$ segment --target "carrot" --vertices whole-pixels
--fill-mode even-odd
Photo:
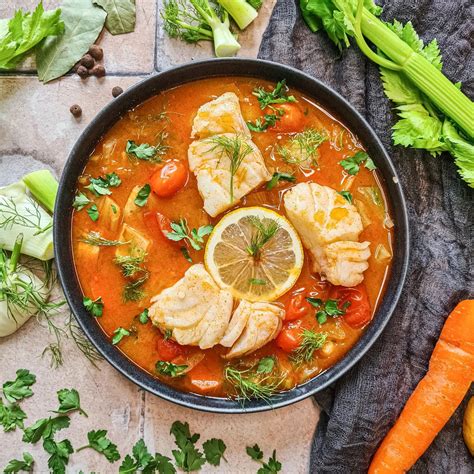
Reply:
[[[430,360],[428,371],[408,400],[398,419],[376,452],[369,469],[369,474],[402,473],[410,469],[426,450],[460,404],[474,379],[474,300],[466,300],[459,303],[448,317],[443,328]]]

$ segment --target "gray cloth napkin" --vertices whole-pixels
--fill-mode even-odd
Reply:
[[[294,66],[330,85],[352,103],[367,119],[385,145],[398,171],[408,203],[412,239],[409,275],[397,309],[383,334],[366,356],[330,389],[314,397],[323,410],[312,446],[311,473],[365,473],[377,447],[398,416],[409,396],[427,370],[428,362],[446,316],[460,300],[474,295],[472,271],[474,193],[457,175],[451,156],[430,157],[428,153],[391,146],[390,129],[394,121],[391,105],[383,93],[377,67],[364,57],[355,45],[341,54],[324,33],[312,34],[304,23],[294,0],[278,0],[258,57]],[[472,41],[474,37],[473,8],[469,0],[394,0],[384,2],[383,18],[405,22],[411,20],[420,36],[427,41],[437,37],[444,59],[444,72],[453,80],[463,82],[463,90],[470,97],[474,97]],[[418,473],[474,473],[474,462],[462,440],[462,419],[468,396],[411,472]]]

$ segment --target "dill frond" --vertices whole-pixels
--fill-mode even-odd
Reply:
[[[110,240],[105,238],[101,236],[100,232],[95,231],[91,231],[80,239],[80,241],[93,246],[118,246],[130,243],[126,241],[114,240]]]
[[[246,249],[249,254],[255,258],[259,258],[261,250],[264,246],[267,243],[274,237],[280,228],[277,222],[272,220],[266,223],[260,218],[252,215],[249,219],[250,219],[252,226],[256,229],[252,236],[250,245]]]
[[[299,347],[295,349],[290,357],[291,361],[297,365],[301,365],[302,364],[310,361],[313,359],[314,353],[318,349],[322,348],[326,341],[327,337],[326,333],[318,333],[311,330],[305,329],[302,333],[302,340]]]
[[[299,165],[308,165],[312,164],[317,165],[318,149],[319,146],[328,139],[327,135],[313,128],[309,128],[304,131],[296,134],[288,141],[286,145],[282,147],[278,147],[277,151],[285,162],[289,164]]]

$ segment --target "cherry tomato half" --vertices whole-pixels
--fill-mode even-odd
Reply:
[[[276,339],[276,343],[280,348],[286,352],[291,352],[300,346],[301,340],[301,333],[302,331],[299,323],[288,323],[290,324],[285,324]]]
[[[301,131],[304,125],[305,118],[303,113],[298,105],[294,103],[286,103],[275,106],[276,112],[272,111],[268,113],[275,113],[279,116],[279,120],[278,120],[273,128],[274,131],[281,132],[296,132]],[[279,110],[283,112],[283,114],[279,115]]]
[[[150,180],[150,184],[153,191],[158,197],[170,197],[176,193],[186,185],[188,178],[188,169],[186,165],[183,161],[171,161],[167,163],[160,169],[153,174]]]
[[[331,291],[331,297],[335,299],[339,299],[338,307],[342,307],[347,302],[351,303],[346,310],[346,314],[342,316],[347,324],[353,328],[361,328],[371,321],[372,317],[372,313],[366,289],[364,285],[362,284],[352,288],[340,287],[334,287]]]
[[[174,340],[166,339],[160,337],[157,342],[156,346],[159,358],[164,361],[171,361],[177,357],[183,354],[183,350],[180,345],[173,341]]]
[[[303,316],[307,315],[310,309],[310,305],[306,300],[304,294],[300,294],[294,295],[290,300],[287,305],[286,309],[285,320],[290,321],[302,318]]]
[[[164,215],[158,212],[152,212],[146,212],[143,217],[145,224],[150,232],[152,236],[161,235],[165,238],[167,238],[167,234],[172,231],[171,226],[171,221]]]

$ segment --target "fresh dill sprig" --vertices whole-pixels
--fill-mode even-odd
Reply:
[[[142,287],[147,280],[149,275],[148,272],[144,276],[134,281],[127,283],[124,288],[123,293],[123,299],[126,301],[136,301],[140,300],[145,296],[145,292],[143,291]]]
[[[313,359],[314,353],[318,349],[322,348],[326,341],[327,337],[326,333],[320,333],[310,330],[306,329],[301,333],[302,338],[301,342],[298,348],[293,351],[290,357],[291,361],[297,365],[301,365],[302,364],[310,361]]]
[[[269,402],[271,397],[276,394],[283,380],[282,376],[264,372],[258,372],[255,367],[241,370],[235,367],[229,366],[225,368],[224,376],[226,380],[233,388],[236,393],[236,398],[244,403],[253,399],[260,399]]]
[[[143,251],[141,252],[137,252],[133,255],[119,255],[115,257],[114,261],[121,269],[122,275],[129,280],[126,284],[123,291],[123,297],[124,301],[137,301],[143,298],[145,294],[142,287],[149,278],[149,272],[144,264],[147,254]]]
[[[107,239],[101,236],[100,232],[95,231],[91,231],[80,239],[80,241],[93,246],[117,246],[124,245],[129,243],[128,241],[112,240]]]
[[[248,254],[256,259],[260,257],[261,250],[265,245],[267,243],[275,236],[279,229],[279,224],[275,221],[271,220],[266,224],[261,218],[254,216],[250,216],[249,219],[251,223],[255,230],[252,235],[250,244],[246,250]]]
[[[50,222],[47,226],[42,225],[42,216],[39,204],[28,196],[25,198],[30,205],[22,207],[20,211],[15,201],[12,197],[0,196],[0,228],[6,229],[10,229],[15,225],[21,226],[27,228],[36,229],[36,234],[42,233],[51,228],[52,224]]]
[[[209,150],[212,151],[216,149],[220,150],[221,154],[225,154],[229,158],[230,164],[230,203],[234,203],[234,177],[236,174],[243,161],[254,149],[247,143],[246,138],[239,135],[225,136],[227,135],[216,135],[206,140],[215,145]]]
[[[296,134],[288,141],[286,145],[277,149],[278,152],[283,160],[287,163],[297,165],[306,165],[310,166],[312,164],[317,165],[318,149],[319,146],[328,139],[327,135],[322,133],[317,130],[312,128],[309,128],[304,131]]]

